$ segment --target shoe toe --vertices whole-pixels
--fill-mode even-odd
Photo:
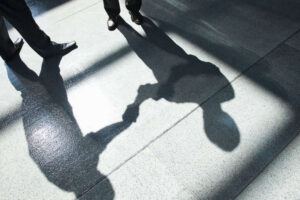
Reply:
[[[137,23],[135,24],[141,25],[143,22],[143,17],[139,12],[137,13],[130,12],[132,22]]]
[[[107,26],[110,31],[115,30],[116,29],[118,25],[118,21],[119,17],[118,16],[114,18],[109,18],[107,22]]]
[[[75,41],[70,42],[65,44],[65,49],[73,48],[77,46]]]
[[[111,27],[115,26],[115,22],[112,20],[108,20],[107,24],[110,28]]]

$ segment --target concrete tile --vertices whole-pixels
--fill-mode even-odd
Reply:
[[[263,199],[267,200],[276,199],[298,199],[300,195],[300,171],[299,167],[300,163],[299,159],[300,147],[300,138],[298,135],[287,147],[265,170],[240,194],[237,199],[241,199],[245,200],[250,199]]]
[[[123,166],[118,170],[109,176],[109,180],[107,179],[97,185],[91,190],[82,196],[79,200],[86,200],[101,199],[106,200],[113,199],[117,200],[126,199],[130,199],[134,200],[143,199],[148,200],[153,199],[177,199],[188,200],[194,199],[194,195],[188,191],[188,189],[183,187],[179,181],[173,176],[159,160],[154,156],[152,152],[147,149],[132,159]],[[111,183],[114,189],[114,193],[106,189],[107,182]]]

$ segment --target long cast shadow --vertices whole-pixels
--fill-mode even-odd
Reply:
[[[123,116],[124,121],[135,122],[139,114],[139,107],[146,99],[155,99],[153,100],[165,99],[171,102],[180,103],[195,103],[202,107],[203,111],[204,126],[207,136],[212,142],[225,151],[231,151],[238,146],[240,139],[240,135],[236,124],[229,114],[223,111],[221,107],[221,103],[234,98],[234,92],[228,81],[215,65],[207,62],[200,61],[197,57],[188,54],[172,40],[149,19],[145,18],[145,22],[142,27],[146,34],[145,38],[137,32],[122,19],[118,29],[124,36],[131,47],[141,59],[152,71],[157,81],[155,84],[148,84],[140,86],[138,90],[138,94],[134,102],[128,106]],[[227,95],[219,96],[208,104],[203,106],[204,102],[224,86],[229,84]]]
[[[100,181],[105,194],[102,198],[108,200],[114,198],[114,190],[109,180],[97,170],[99,156],[113,138],[119,134],[131,124],[127,122],[119,122],[106,127],[95,133],[89,133],[84,137],[74,117],[71,106],[68,101],[67,95],[59,69],[60,57],[43,60],[41,73],[39,77],[25,65],[20,57],[8,66],[14,70],[7,69],[9,80],[16,89],[21,92],[22,100],[22,109],[21,109],[23,124],[28,145],[29,152],[31,157],[49,181],[65,191],[74,192],[78,199]]]

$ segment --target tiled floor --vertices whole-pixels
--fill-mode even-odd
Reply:
[[[25,44],[20,58],[9,66],[0,61],[0,132],[0,200],[29,199],[63,200],[73,199],[100,200],[121,199],[210,199],[214,200],[241,199],[298,199],[300,195],[298,147],[300,124],[300,36],[300,1],[290,0],[285,2],[273,0],[256,2],[249,0],[212,1],[160,0],[144,1],[142,12],[147,17],[142,27],[132,24],[123,2],[121,2],[122,16],[126,22],[113,32],[106,30],[106,16],[102,1],[88,0],[57,0],[53,1],[39,0],[27,0],[38,23],[56,42],[76,40],[79,48],[64,57],[43,60]],[[28,68],[24,76],[12,70],[13,66]],[[12,38],[18,37],[18,33],[11,27],[10,34]]]

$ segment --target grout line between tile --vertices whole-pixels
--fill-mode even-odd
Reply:
[[[92,7],[93,7],[98,4],[99,4],[101,3],[97,2],[95,3],[94,3],[86,7],[71,14],[66,16],[61,19],[57,20],[56,22],[51,25],[51,26],[56,24],[69,18],[75,15],[91,8]]]

